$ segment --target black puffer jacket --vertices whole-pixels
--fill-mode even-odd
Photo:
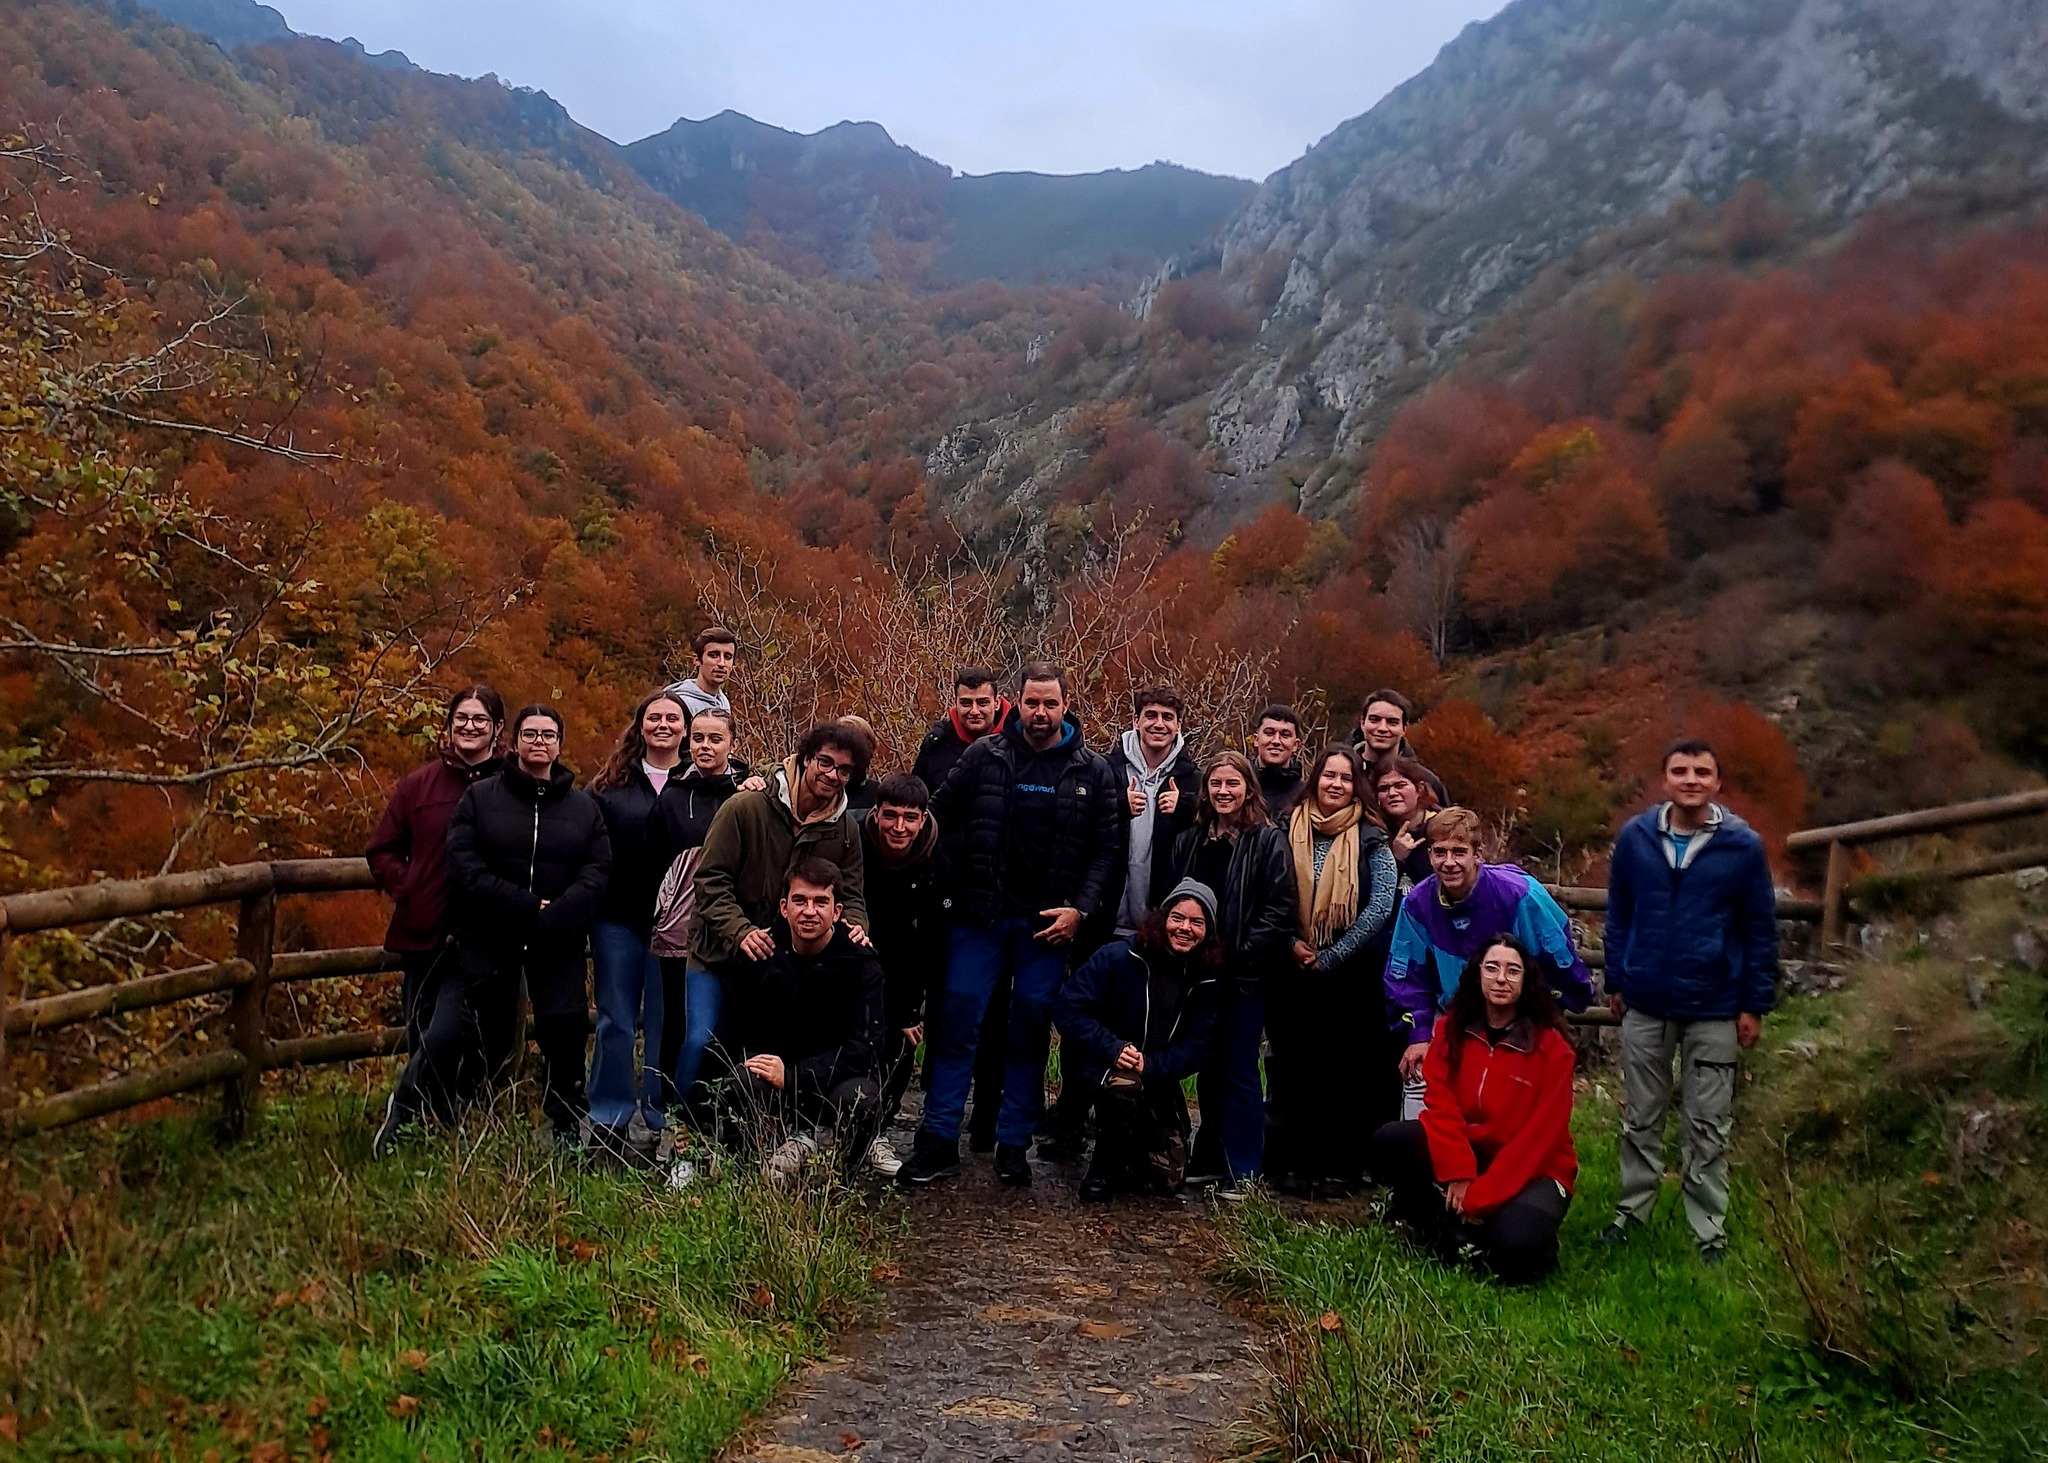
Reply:
[[[895,863],[888,859],[872,819],[863,821],[863,870],[871,940],[886,973],[886,1017],[889,1028],[900,1030],[923,1022],[930,1002],[942,991],[950,926],[950,865],[939,839],[936,820],[928,818],[907,859]]]
[[[773,928],[776,949],[771,957],[739,972],[728,981],[721,1040],[735,1066],[754,1054],[780,1056],[788,1071],[786,1090],[806,1096],[823,1096],[842,1080],[874,1074],[883,1026],[884,976],[874,953],[853,944],[844,925],[836,926],[830,942],[821,954],[806,957],[794,951],[787,925],[778,918]]]
[[[933,797],[933,810],[954,869],[956,919],[967,924],[986,925],[1002,917],[1016,770],[1024,756],[1021,732],[1013,721],[1003,733],[986,736],[969,747]],[[1122,889],[1125,856],[1122,790],[1106,759],[1084,747],[1077,720],[1069,715],[1069,751],[1056,783],[1053,848],[1041,881],[1051,907],[1063,902],[1091,921],[1113,914]]]
[[[664,867],[671,865],[678,854],[701,847],[718,810],[739,789],[739,784],[751,776],[747,763],[732,758],[725,774],[705,774],[692,767],[681,768],[669,778],[657,802],[656,820],[663,843]]]
[[[1291,854],[1283,832],[1269,825],[1246,830],[1233,842],[1223,887],[1216,889],[1226,970],[1241,986],[1254,987],[1289,959],[1296,928],[1297,891]],[[1205,832],[1200,824],[1183,832],[1168,849],[1154,857],[1153,888],[1167,891],[1192,872]]]
[[[595,798],[575,787],[572,773],[557,763],[548,782],[537,782],[515,764],[466,790],[449,821],[446,844],[453,894],[453,925],[458,941],[470,949],[502,958],[532,951],[579,958],[611,872],[611,851],[603,815]]]
[[[657,812],[659,796],[641,766],[630,767],[624,780],[593,794],[603,814],[612,854],[612,873],[598,906],[597,919],[629,927],[644,938],[651,928],[656,891],[669,865],[663,822]],[[687,769],[679,766],[672,774],[670,781]]]

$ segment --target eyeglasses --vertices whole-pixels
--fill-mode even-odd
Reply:
[[[460,728],[487,729],[496,724],[494,719],[486,715],[458,714],[452,718],[451,725]]]
[[[854,768],[852,763],[838,761],[828,756],[820,755],[813,758],[813,766],[820,773],[840,781],[850,780],[853,775]]]
[[[560,733],[553,729],[535,729],[530,728],[519,731],[518,740],[523,743],[536,744],[552,744],[560,741]]]

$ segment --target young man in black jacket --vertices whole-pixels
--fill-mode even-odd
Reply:
[[[512,720],[513,760],[500,775],[472,785],[457,804],[445,835],[463,1001],[489,1059],[502,1065],[509,1057],[516,1024],[519,981],[523,974],[533,1011],[533,1035],[542,1057],[542,1106],[562,1146],[578,1147],[584,1108],[584,1049],[590,1026],[586,973],[586,941],[611,870],[610,842],[599,805],[557,760],[562,742],[562,719],[551,707],[536,705],[522,709]],[[423,1048],[431,1060],[443,1059],[440,1020],[431,1021]],[[451,1061],[464,1043],[460,1023],[446,1033]]]
[[[985,737],[968,749],[932,801],[955,873],[956,897],[937,1057],[916,1150],[899,1176],[907,1183],[927,1183],[959,1172],[958,1139],[988,994],[1006,972],[1012,980],[1003,1102],[997,1129],[996,1173],[1008,1185],[1030,1183],[1027,1147],[1043,1109],[1050,1010],[1064,972],[1066,952],[1086,921],[1114,909],[1124,868],[1122,791],[1105,759],[1085,748],[1061,670],[1036,661],[1021,670],[1017,718],[1001,735]]]
[[[772,1180],[792,1179],[819,1148],[817,1132],[833,1129],[839,1164],[849,1169],[867,1155],[881,1107],[877,1057],[883,1031],[885,979],[873,950],[855,944],[841,923],[840,868],[821,858],[803,858],[789,873],[773,933],[774,950],[729,987],[719,1050],[726,1067],[719,1106],[727,1121],[720,1126],[742,1145],[768,1150],[764,1171]]]
[[[927,1038],[927,1011],[943,991],[949,909],[948,868],[925,785],[914,775],[896,774],[877,783],[875,806],[863,821],[863,864],[872,944],[885,972],[885,1025],[880,1067],[883,1077],[881,1125],[884,1130],[894,1118],[914,1074],[916,1047]],[[876,1137],[869,1158],[877,1173],[893,1177],[903,1166],[886,1137]]]
[[[1303,740],[1300,717],[1291,706],[1272,704],[1261,712],[1253,736],[1254,761],[1259,788],[1271,820],[1277,825],[1301,788],[1303,772],[1300,756]]]

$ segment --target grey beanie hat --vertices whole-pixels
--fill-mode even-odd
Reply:
[[[1158,905],[1162,912],[1181,900],[1193,898],[1203,909],[1211,934],[1218,934],[1218,904],[1216,895],[1208,885],[1191,877],[1185,877],[1179,881]]]

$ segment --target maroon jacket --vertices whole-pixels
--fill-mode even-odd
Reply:
[[[438,948],[446,934],[445,921],[449,899],[449,881],[445,853],[446,830],[456,804],[471,785],[502,770],[501,760],[494,757],[469,765],[445,747],[437,757],[405,775],[396,786],[365,852],[378,888],[395,900],[395,909],[383,945],[394,952],[416,952]]]

